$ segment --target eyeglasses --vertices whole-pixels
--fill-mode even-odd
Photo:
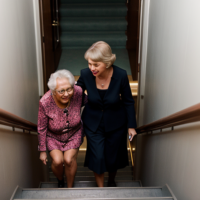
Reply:
[[[73,91],[73,87],[71,87],[65,90],[64,89],[60,90],[56,90],[59,94],[63,94],[61,95],[65,94],[66,91],[68,94],[72,92]]]

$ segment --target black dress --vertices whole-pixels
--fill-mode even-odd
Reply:
[[[87,139],[87,150],[86,155],[85,162],[84,166],[86,166],[91,170],[97,173],[97,174],[101,174],[107,171],[110,172],[114,172],[121,168],[123,168],[129,164],[128,162],[127,145],[127,128],[128,127],[124,126],[114,131],[106,132],[105,130],[104,119],[104,115],[103,115],[98,128],[96,132],[95,133],[86,127],[84,127],[85,132]],[[102,100],[102,104],[104,101],[104,97],[107,91],[108,90],[102,90],[98,89],[99,94]]]
[[[87,138],[87,149],[85,161],[85,166],[87,166],[93,171],[101,175],[104,171],[113,172],[128,165],[127,140],[127,128],[136,128],[136,123],[134,106],[134,102],[131,91],[126,71],[118,67],[113,65],[113,73],[109,87],[107,91],[99,91],[96,86],[95,78],[89,68],[81,70],[81,75],[76,84],[82,87],[83,91],[87,90],[88,98],[88,103],[86,104],[82,114],[82,118],[84,129],[85,134]]]

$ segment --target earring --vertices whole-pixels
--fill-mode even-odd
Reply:
[[[109,68],[109,66],[106,66],[106,68]]]

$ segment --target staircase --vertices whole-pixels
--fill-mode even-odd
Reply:
[[[126,70],[128,75],[131,75],[131,71],[129,61],[128,53],[126,49],[126,45],[127,35],[126,37],[127,24],[126,17],[127,13],[126,0],[61,0],[60,11],[60,18],[61,38],[60,38],[62,49],[62,53],[58,68],[59,69],[68,69],[76,76],[80,76],[80,70],[87,67],[87,61],[85,61],[84,56],[85,51],[94,43],[98,41],[105,41],[111,46],[113,53],[115,53],[117,57],[115,64],[116,65]]]
[[[51,182],[41,183],[39,188],[25,189],[17,186],[10,200],[24,199],[29,200],[36,199],[41,200],[45,200],[49,199],[54,200],[68,199],[73,200],[101,200],[99,199],[108,200],[177,200],[168,185],[161,187],[142,187],[141,182],[133,180],[133,176],[132,167],[130,166],[127,167],[118,171],[117,175],[116,180],[117,187],[113,187],[111,188],[107,187],[101,188],[96,187],[96,185],[93,173],[87,168],[83,167],[83,163],[85,155],[85,152],[79,151],[78,159],[77,157],[78,168],[74,184],[74,188],[70,189],[66,188],[57,189],[57,182],[55,182],[55,178],[50,169],[50,178]],[[105,179],[105,186],[107,185],[107,181]],[[107,180],[107,174],[105,178]]]

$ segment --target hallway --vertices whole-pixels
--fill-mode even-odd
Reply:
[[[62,50],[61,58],[57,69],[68,69],[76,76],[80,75],[80,70],[87,67],[87,62],[84,58],[84,53],[91,45],[97,41],[104,41],[108,43],[111,47],[114,54],[116,54],[117,58],[115,65],[120,67],[126,70],[128,75],[131,75],[131,71],[129,61],[128,53],[126,49],[126,42],[127,38],[126,34],[127,26],[127,19],[126,21],[127,9],[126,2],[123,0],[119,0],[115,1],[111,0],[104,1],[100,0],[91,1],[85,0],[84,1],[76,0],[74,1],[62,0],[59,8],[60,12],[60,24],[61,36],[60,38]]]

